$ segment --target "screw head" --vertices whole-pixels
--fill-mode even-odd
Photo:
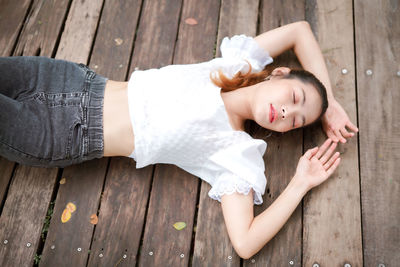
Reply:
[[[184,258],[184,254],[183,253],[179,255],[181,256],[179,257]]]
[[[397,71],[397,76],[400,77],[400,71]]]
[[[251,259],[251,262],[254,263],[255,263],[255,259]]]
[[[150,256],[154,254],[153,253],[151,250],[149,253]]]
[[[53,251],[55,249],[55,245],[52,245],[51,248]]]
[[[347,74],[348,72],[348,70],[344,68],[344,70],[343,68],[341,72],[343,73],[341,74]]]
[[[4,244],[7,244],[8,242],[7,238],[6,240],[3,241]]]
[[[123,256],[124,259],[128,257],[127,256],[125,253]]]
[[[380,267],[385,267],[385,264],[381,263],[377,266]]]
[[[98,65],[94,65],[94,68],[97,69],[98,67]]]
[[[371,76],[373,72],[371,72],[373,71],[369,69],[367,70],[366,71],[366,75]]]
[[[80,252],[82,250],[79,246],[79,248],[77,248],[77,251]]]
[[[351,264],[347,263],[343,265],[345,266],[343,267],[351,267]]]
[[[318,263],[314,263],[313,266],[314,267],[319,267],[319,264]]]
[[[120,63],[119,68],[122,68],[124,66],[121,64]]]
[[[294,261],[292,260],[288,262],[290,263],[288,264],[293,265],[294,263]]]
[[[31,245],[31,243],[29,242],[25,245],[28,247],[32,246]]]
[[[232,258],[232,256],[228,256],[228,259],[231,260]]]
[[[100,252],[99,257],[102,258],[103,256],[102,252],[101,254]]]

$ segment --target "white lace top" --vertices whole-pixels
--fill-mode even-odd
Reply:
[[[252,187],[254,191],[254,204],[261,205],[266,186],[265,168],[263,158],[267,145],[264,140],[252,138],[247,132],[235,130],[231,127],[227,113],[220,93],[221,89],[213,84],[209,77],[209,73],[221,69],[226,76],[231,77],[239,71],[246,74],[249,69],[247,61],[252,65],[252,72],[257,72],[273,61],[268,52],[259,46],[252,37],[244,35],[236,35],[231,38],[225,37],[220,46],[222,57],[213,59],[207,62],[192,64],[171,65],[156,69],[136,70],[131,74],[128,85],[128,91],[129,111],[135,138],[135,148],[130,157],[136,161],[136,169],[158,163],[173,164],[209,183],[212,187],[208,194],[213,199],[220,201],[223,194],[230,194],[236,191],[247,195]]]

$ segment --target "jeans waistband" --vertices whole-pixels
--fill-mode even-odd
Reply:
[[[80,64],[88,70],[86,74],[84,88],[85,94],[83,100],[83,160],[89,160],[95,158],[99,158],[103,157],[104,153],[103,121],[103,110],[105,86],[108,79],[96,73],[85,65]]]

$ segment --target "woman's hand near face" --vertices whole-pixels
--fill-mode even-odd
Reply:
[[[312,188],[317,186],[326,180],[335,170],[340,163],[339,152],[333,153],[338,143],[333,142],[333,144],[331,139],[327,139],[321,147],[316,147],[308,150],[300,159],[297,166],[296,173],[293,179],[296,179],[307,185],[308,190],[312,189]]]
[[[326,112],[322,118],[322,126],[328,137],[332,139],[335,142],[341,141],[343,143],[347,143],[345,138],[349,138],[355,135],[354,133],[348,132],[345,127],[347,127],[354,132],[358,132],[358,128],[351,122],[348,116],[342,107],[335,99],[331,98],[329,101],[329,105]]]

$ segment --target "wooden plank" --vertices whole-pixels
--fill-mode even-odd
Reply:
[[[293,177],[299,159],[302,154],[302,149],[303,129],[298,129],[281,134],[277,133],[272,133],[255,124],[252,128],[252,136],[256,138],[264,139],[268,145],[264,158],[266,168],[265,172],[267,179],[267,185],[264,197],[264,202],[262,206],[255,206],[254,211],[255,216],[257,216],[269,207],[278,197],[288,184]],[[253,264],[253,260],[262,266],[280,266],[283,262],[287,264],[292,261],[293,266],[301,266],[301,228],[302,204],[300,203],[288,220],[275,237],[270,240],[255,256],[244,263],[247,265]],[[260,10],[261,18],[259,23],[260,27],[258,34],[271,30],[280,26],[305,19],[305,5],[304,1],[275,1],[262,1]],[[272,69],[281,66],[286,66],[290,68],[301,68],[293,51],[287,51],[275,58],[273,63],[268,68]]]
[[[41,55],[52,56],[64,21],[64,19],[67,14],[69,1],[63,0],[56,0],[52,1],[35,1],[33,6],[28,16],[28,20],[24,25],[17,45],[14,52],[14,55],[30,55],[39,56]]]
[[[95,229],[88,266],[134,266],[136,262],[136,256],[138,252],[148,199],[152,173],[152,167],[135,170],[136,165],[134,160],[126,157],[111,157],[99,213],[99,221]],[[125,80],[128,69],[132,46],[138,22],[141,5],[141,1],[129,2],[121,1],[105,1],[100,22],[91,58],[91,67],[104,76],[116,80]],[[125,26],[129,20],[129,27]]]
[[[370,1],[355,1],[354,5],[356,48],[358,105],[360,141],[360,162],[361,184],[364,265],[369,266],[398,266],[400,259],[400,233],[399,229],[400,213],[400,174],[400,131],[399,110],[400,94],[399,85],[400,57],[400,30],[399,1],[382,1],[378,2]],[[373,75],[367,75],[367,70],[371,70]]]
[[[33,0],[14,1],[12,0],[0,0],[0,50],[0,56],[9,56],[12,54],[14,45],[17,40],[20,30],[23,24],[30,5]]]
[[[131,66],[129,74],[133,72],[137,68],[142,69],[157,68],[172,64],[173,55],[177,33],[182,0],[164,0],[160,1],[144,1],[142,13],[135,43],[134,52],[131,62]]]
[[[240,266],[240,258],[236,253],[229,238],[222,212],[220,203],[210,198],[207,193],[211,190],[211,185],[202,180],[196,230],[193,259],[192,266]],[[220,45],[222,40],[226,36],[230,37],[236,34],[246,34],[250,36],[255,36],[257,27],[258,9],[259,4],[258,1],[237,0],[233,1],[223,0],[221,3],[216,50],[216,57],[221,57]]]
[[[341,152],[341,162],[339,167],[329,179],[319,186],[311,190],[305,197],[304,201],[303,264],[308,267],[317,262],[321,266],[343,265],[347,263],[353,266],[363,266],[362,253],[359,183],[357,138],[350,138],[345,144],[339,143],[337,151]],[[313,30],[323,52],[331,80],[334,96],[346,111],[352,122],[356,123],[356,112],[354,75],[355,71],[354,60],[352,5],[351,1],[327,1],[307,1],[307,17],[311,22]],[[318,127],[306,129],[305,136],[305,150],[317,145],[321,145],[326,138],[325,133]],[[341,71],[344,67],[349,71],[344,76]]]
[[[97,212],[106,169],[108,161],[105,157],[101,159],[95,159],[64,168],[63,175],[67,179],[67,183],[60,188],[53,211],[53,220],[51,220],[46,241],[42,255],[40,265],[49,266],[65,265],[66,259],[68,257],[68,264],[75,266],[81,266],[87,263],[88,255],[88,250],[90,246],[94,225],[90,224],[90,215]],[[71,6],[59,46],[57,50],[56,58],[85,63],[87,62],[97,26],[99,15],[103,2],[102,0],[94,1],[74,1]],[[71,220],[64,224],[61,221],[61,215],[68,202],[72,202],[76,205],[77,209],[72,215]],[[71,177],[79,177],[72,180]]]
[[[3,212],[0,218],[0,239],[2,243],[0,247],[0,266],[32,266],[35,254],[39,243],[41,230],[53,189],[57,172],[57,168],[39,168],[19,165],[10,186],[8,196],[5,203]]]
[[[175,166],[169,165],[156,165],[153,188],[149,208],[148,218],[143,241],[143,246],[140,260],[140,264],[144,266],[155,266],[167,264],[175,266],[188,266],[194,216],[199,180],[192,175]],[[203,1],[199,2],[191,1],[184,2],[180,23],[178,41],[175,51],[174,64],[183,64],[202,61],[212,58],[212,50],[214,42],[218,16],[219,4],[214,1]],[[187,226],[183,230],[178,231],[171,226],[177,221],[184,221]],[[192,16],[198,21],[198,25],[194,26],[185,24],[184,20]],[[158,209],[163,212],[162,216],[158,216]],[[163,218],[153,222],[152,218],[159,218]],[[153,252],[151,257],[149,252]],[[197,44],[194,48],[193,44]]]
[[[12,54],[15,43],[17,41],[18,35],[24,22],[26,15],[28,11],[31,0],[17,1],[4,0],[0,0],[0,56],[9,56]],[[5,203],[5,197],[6,190],[11,178],[12,172],[16,163],[9,160],[5,158],[0,156],[0,174],[1,172],[0,181],[0,215],[1,213],[1,203]]]
[[[89,56],[97,27],[101,9],[103,4],[103,0],[85,1],[74,0],[69,12],[67,20],[65,24],[64,32],[62,34],[55,58],[68,60],[76,62],[80,62],[84,63],[88,61]]]
[[[15,177],[11,184],[6,203],[5,203],[3,216],[0,219],[3,225],[0,235],[2,240],[7,239],[5,236],[11,236],[12,240],[1,248],[1,253],[2,266],[25,266],[32,265],[33,261],[33,257],[41,243],[40,236],[43,225],[43,219],[45,218],[57,176],[58,168],[50,168],[48,169],[17,165]],[[22,29],[17,47],[24,47],[19,51],[14,51],[14,55],[18,53],[20,55],[31,55],[37,48],[34,36],[46,36],[46,42],[41,45],[44,48],[43,55],[50,56],[54,48],[61,25],[62,21],[62,17],[57,17],[52,13],[61,14],[53,10],[54,6],[49,5],[43,1],[35,1],[30,9],[30,13],[27,18],[27,23]],[[11,164],[6,165],[4,160],[1,164],[2,168],[8,169],[11,174]],[[19,19],[17,17],[7,20],[7,25],[11,25]],[[43,27],[36,26],[41,18],[44,22]],[[15,14],[15,11],[10,11],[9,15]],[[48,22],[54,25],[47,27]],[[15,34],[20,31],[15,29]],[[5,11],[8,9],[1,9],[1,11]],[[62,6],[62,2],[57,4]],[[46,30],[46,35],[42,34]],[[29,242],[29,247],[25,246]],[[33,42],[26,42],[30,40]]]

